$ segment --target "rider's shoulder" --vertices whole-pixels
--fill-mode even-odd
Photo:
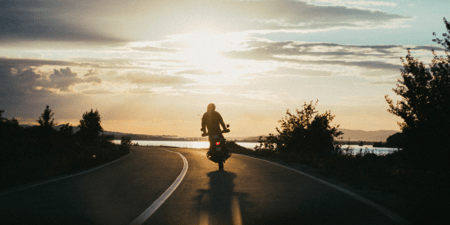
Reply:
[[[221,114],[219,112],[215,111],[210,114],[207,113],[209,112],[206,112],[204,113],[202,118],[216,118],[221,117]]]

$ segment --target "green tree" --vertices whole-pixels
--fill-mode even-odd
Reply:
[[[432,49],[433,58],[428,69],[423,63],[412,57],[409,48],[405,59],[401,58],[404,67],[401,71],[402,80],[398,80],[397,87],[392,90],[402,98],[394,104],[393,100],[386,95],[386,100],[389,105],[389,112],[402,118],[403,122],[398,124],[406,137],[403,143],[403,150],[410,163],[410,166],[423,171],[447,172],[449,170],[450,142],[447,140],[450,135],[450,52],[450,25],[444,17],[444,22],[448,32],[443,34],[444,39],[435,38],[433,41],[444,47],[446,56],[447,57],[439,56]]]
[[[101,121],[100,115],[98,111],[96,109],[95,113],[92,108],[90,112],[83,113],[82,120],[80,120],[79,131],[76,133],[87,142],[95,142],[99,140],[100,138],[100,134],[103,130],[103,129],[100,123]]]
[[[0,110],[0,125],[2,125],[9,126],[7,125],[14,126],[19,126],[19,123],[17,119],[13,118],[9,120],[10,119],[5,118],[4,119],[2,115],[5,111],[4,110]]]
[[[296,152],[308,157],[327,155],[340,149],[339,145],[334,143],[334,138],[338,138],[343,133],[338,130],[339,125],[331,126],[330,124],[335,117],[330,111],[320,114],[316,109],[317,101],[314,105],[312,101],[308,104],[305,102],[301,110],[297,109],[296,114],[292,114],[288,109],[285,117],[280,120],[281,127],[276,129],[278,133],[277,135],[269,134],[264,141],[261,141],[261,149],[263,147],[275,148],[275,151],[284,152]]]
[[[48,127],[52,127],[57,125],[58,124],[54,122],[54,118],[52,118],[54,114],[53,112],[52,114],[52,110],[50,110],[48,105],[47,104],[46,108],[37,121],[38,122],[40,126],[48,128]]]
[[[60,134],[65,137],[69,137],[73,135],[73,128],[68,122],[67,124],[63,124],[59,131]]]
[[[400,132],[398,132],[390,136],[386,139],[386,147],[392,147],[401,148],[402,146],[403,141],[404,137],[404,134]]]
[[[4,110],[0,110],[0,123],[2,123],[6,121],[6,118],[3,118],[2,115],[5,111]]]
[[[0,162],[3,160],[8,160],[11,154],[16,154],[17,152],[16,144],[19,143],[25,143],[20,140],[23,136],[23,128],[19,126],[18,122],[15,118],[9,119],[3,117],[4,110],[0,110]]]
[[[121,139],[121,145],[127,146],[131,146],[132,141],[130,136],[122,136]]]
[[[56,150],[54,147],[55,141],[56,130],[52,127],[58,124],[54,122],[54,117],[53,119],[54,114],[47,104],[46,108],[37,121],[39,125],[35,130],[35,138],[37,139],[38,149],[40,150],[40,154],[45,154],[43,155],[51,154],[55,154]]]

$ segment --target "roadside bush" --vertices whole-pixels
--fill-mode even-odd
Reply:
[[[406,57],[401,59],[403,63],[403,68],[401,72],[402,79],[398,81],[397,87],[393,89],[394,93],[398,95],[401,99],[395,103],[386,94],[385,99],[389,105],[389,112],[402,118],[404,120],[399,125],[404,135],[404,139],[402,145],[408,167],[414,170],[429,173],[448,175],[450,170],[450,142],[447,140],[450,135],[450,39],[450,24],[444,17],[444,21],[447,31],[443,35],[443,39],[433,39],[434,42],[442,46],[445,51],[446,56],[438,56],[432,49],[433,58],[428,68],[416,58],[412,57],[410,49],[408,49]]]
[[[129,146],[120,147],[112,142],[113,136],[101,135],[100,114],[96,111],[86,112],[80,122],[81,130],[84,130],[79,134],[73,132],[73,127],[68,124],[63,124],[58,132],[54,127],[54,123],[53,114],[48,105],[38,120],[39,126],[34,126],[24,127],[20,126],[17,120],[4,118],[2,116],[4,111],[0,109],[0,169],[5,172],[0,174],[0,188],[4,188],[23,184],[34,181],[90,168],[115,159],[129,153]]]
[[[227,141],[226,144],[227,147],[231,153],[243,154],[254,155],[256,154],[256,152],[252,150],[241,146],[237,144],[233,141]]]
[[[330,125],[335,116],[331,114],[330,110],[320,115],[316,110],[317,100],[314,105],[312,101],[308,104],[305,102],[301,110],[297,109],[295,114],[290,113],[287,109],[286,116],[279,121],[281,127],[276,129],[278,133],[277,135],[271,134],[268,136],[260,139],[260,146],[254,149],[258,152],[275,151],[288,160],[300,158],[305,161],[309,161],[335,154],[340,152],[340,145],[334,142],[334,139],[339,137],[343,133],[338,130],[339,125],[334,126]]]
[[[132,141],[130,136],[122,136],[121,139],[121,145],[127,146],[131,146]]]

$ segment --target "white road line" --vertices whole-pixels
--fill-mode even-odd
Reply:
[[[350,196],[359,201],[368,205],[377,210],[395,222],[401,224],[409,224],[409,222],[400,216],[388,209],[367,199],[352,192],[343,188],[323,180],[303,172],[283,165],[266,160],[249,156],[240,154],[235,154],[251,158],[256,159],[270,163],[284,168],[301,174],[310,178],[316,181],[324,184],[334,188]]]
[[[130,153],[120,158],[106,164],[87,170],[74,174],[56,178],[45,181],[40,182],[25,186],[16,188],[12,190],[3,192],[4,193],[0,193],[0,196],[8,195],[9,194],[20,191],[35,187],[43,185],[49,183],[65,179],[72,177],[78,176],[101,168],[119,161],[127,157],[133,153],[131,151]]]
[[[163,149],[163,150],[179,154],[180,156],[183,160],[184,165],[182,170],[178,177],[176,179],[168,189],[140,215],[132,222],[131,221],[130,225],[141,225],[160,207],[175,190],[179,185],[183,179],[186,174],[188,167],[188,162],[184,156],[180,153],[172,151],[165,149]]]
[[[208,225],[209,223],[209,218],[208,211],[204,210],[201,210],[200,213],[199,225]]]
[[[238,196],[233,196],[232,201],[232,208],[233,224],[236,225],[242,225],[242,220],[240,208],[239,204],[239,200]]]

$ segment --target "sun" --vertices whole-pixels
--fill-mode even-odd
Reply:
[[[200,85],[209,85],[207,86],[243,84],[246,84],[245,76],[266,71],[272,70],[272,65],[266,62],[261,62],[254,60],[238,59],[226,56],[226,53],[242,51],[248,51],[247,43],[254,39],[245,33],[217,33],[206,31],[200,31],[187,34],[172,36],[170,42],[175,45],[180,47],[181,50],[174,54],[175,58],[185,63],[180,67],[180,71],[186,70],[189,71],[199,71],[199,74],[183,74],[183,76],[196,81]]]
[[[221,55],[222,52],[236,51],[245,40],[245,35],[239,34],[218,34],[211,32],[202,31],[188,34],[179,35],[174,38],[186,44],[186,49],[178,53],[178,56],[183,60],[188,62],[197,67],[206,71],[215,72],[227,72],[232,68],[235,63],[234,60],[229,59]]]

